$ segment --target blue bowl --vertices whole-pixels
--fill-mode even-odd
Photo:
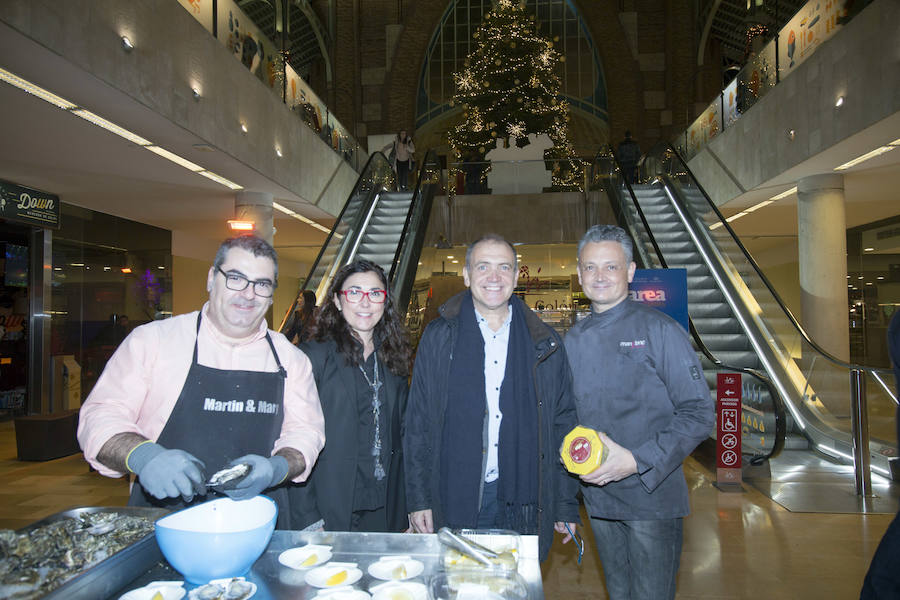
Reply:
[[[248,500],[238,501],[227,498],[218,499],[185,509],[157,520],[155,534],[158,545],[169,564],[193,584],[205,584],[214,579],[244,576],[267,547],[274,530],[277,514],[277,506],[269,497],[257,496]]]

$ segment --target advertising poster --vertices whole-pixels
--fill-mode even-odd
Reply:
[[[820,44],[832,36],[841,26],[838,22],[838,18],[846,14],[846,0],[812,0],[805,4],[778,34],[778,45],[780,77],[783,77],[806,59],[816,48]]]
[[[723,121],[726,128],[734,124],[740,115],[737,109],[737,87],[738,79],[734,78],[723,91],[723,100],[724,110]]]
[[[721,113],[721,101],[718,96],[694,122],[690,127],[688,131],[687,147],[690,154],[696,153],[721,131],[722,116]]]
[[[677,321],[687,332],[689,328],[686,269],[680,268],[671,269],[636,269],[633,280],[629,286],[629,295],[631,300],[649,305],[660,310]]]

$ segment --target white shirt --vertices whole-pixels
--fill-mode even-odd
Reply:
[[[485,482],[492,482],[499,478],[498,451],[499,433],[502,420],[502,413],[499,406],[501,385],[504,379],[513,306],[509,305],[508,313],[504,322],[498,331],[494,331],[482,315],[475,311],[476,319],[484,340],[485,364],[484,362],[485,393],[487,402],[486,413],[488,420],[488,435],[487,458],[485,473]]]

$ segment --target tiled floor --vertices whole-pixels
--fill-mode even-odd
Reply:
[[[678,585],[678,599],[851,599],[857,597],[869,560],[893,515],[867,514],[791,513],[746,484],[744,493],[723,493],[713,486],[714,475],[692,458],[686,464],[693,514],[685,520],[685,539]],[[127,502],[127,481],[108,479],[90,471],[80,455],[39,463],[18,462],[12,422],[1,422],[0,427],[0,527],[17,528],[48,515],[74,506],[115,506]],[[577,566],[573,545],[555,545],[548,561],[543,565],[545,598],[578,600],[606,598],[600,568],[588,533],[588,546],[582,566]]]

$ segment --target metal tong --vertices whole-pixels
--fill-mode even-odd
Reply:
[[[442,527],[437,534],[438,540],[443,544],[458,551],[463,554],[470,557],[487,566],[492,566],[495,564],[489,559],[499,557],[498,553],[469,539],[454,533],[448,527]]]

